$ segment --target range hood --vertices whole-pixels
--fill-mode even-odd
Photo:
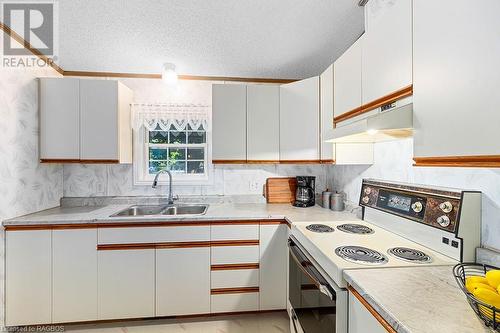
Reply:
[[[371,111],[367,114],[345,121],[337,125],[326,137],[326,142],[341,143],[369,143],[391,141],[406,138],[413,136],[413,107],[412,98],[408,97],[391,104],[389,109],[382,107]]]

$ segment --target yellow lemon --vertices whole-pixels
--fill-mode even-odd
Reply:
[[[500,284],[497,289],[497,291],[500,295]]]
[[[481,301],[487,304],[495,307],[499,309],[500,309],[500,295],[494,291],[484,288],[476,288],[473,293],[474,296]]]
[[[475,289],[480,288],[488,289],[494,292],[496,292],[496,289],[487,284],[476,282],[470,282],[466,283],[466,285],[467,290],[471,293],[473,293]]]
[[[481,276],[468,276],[470,277],[466,277],[465,284],[466,288],[469,289],[468,286],[469,284],[476,283],[480,283],[484,284],[489,285],[488,281],[485,277]]]
[[[497,287],[500,286],[500,270],[491,270],[486,273],[486,278],[489,284],[490,285],[495,288],[499,288]]]

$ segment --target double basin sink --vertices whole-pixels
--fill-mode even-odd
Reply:
[[[204,215],[208,208],[208,204],[171,204],[167,205],[138,205],[132,206],[115,214],[111,215],[111,217],[142,217],[146,216],[151,217],[157,216],[160,217],[189,216],[193,216]]]

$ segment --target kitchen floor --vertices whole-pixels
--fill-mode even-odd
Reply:
[[[65,325],[65,331],[76,333],[172,333],[253,333],[257,332],[262,333],[290,333],[289,320],[286,311],[268,313],[243,315],[217,316],[204,318],[182,319],[167,319],[143,320],[103,324]]]

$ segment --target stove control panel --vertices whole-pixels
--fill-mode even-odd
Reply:
[[[383,185],[367,183],[363,183],[360,200],[360,205],[380,210],[404,217],[417,222],[450,232],[455,233],[458,225],[458,216],[460,205],[460,197],[453,193],[430,192],[423,189],[399,187],[388,187]]]

